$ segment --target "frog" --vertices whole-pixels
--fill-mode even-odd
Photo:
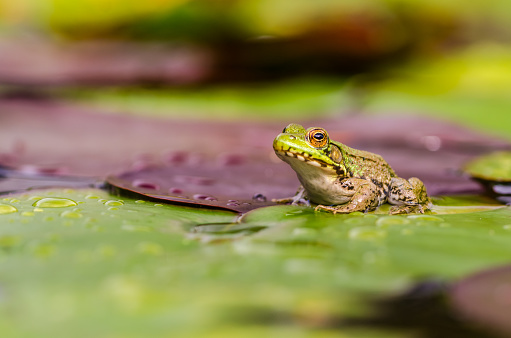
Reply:
[[[301,184],[295,196],[281,199],[273,199],[274,202],[297,205],[315,206],[314,210],[345,214],[356,212],[367,212],[375,210],[384,203],[392,204],[389,215],[418,213],[423,214],[431,209],[431,201],[424,184],[419,178],[414,177],[407,179],[399,177],[388,163],[379,155],[367,151],[355,149],[337,141],[331,140],[326,130],[319,127],[311,127],[306,129],[300,124],[291,123],[273,140],[273,148],[278,158],[290,165],[295,172]]]

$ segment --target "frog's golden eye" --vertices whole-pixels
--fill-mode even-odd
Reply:
[[[326,131],[324,129],[320,128],[311,128],[307,133],[307,139],[310,144],[314,147],[317,148],[321,148],[327,145],[328,143],[328,135]]]

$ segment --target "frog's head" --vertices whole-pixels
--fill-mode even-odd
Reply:
[[[305,171],[318,170],[322,171],[326,174],[330,174],[338,176],[343,176],[346,171],[344,165],[342,158],[342,152],[340,148],[330,141],[328,134],[323,128],[313,127],[306,129],[302,126],[297,124],[289,124],[275,139],[273,143],[273,147],[277,156],[282,160],[288,163],[298,173]]]

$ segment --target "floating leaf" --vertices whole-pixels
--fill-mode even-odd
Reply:
[[[260,163],[250,159],[245,159],[240,163],[232,163],[228,162],[220,163],[204,163],[200,165],[175,164],[166,167],[154,168],[122,174],[116,177],[112,176],[108,177],[107,181],[110,190],[116,193],[180,204],[188,204],[216,208],[222,208],[239,212],[245,212],[257,208],[275,204],[270,199],[286,197],[286,192],[293,191],[296,185],[295,175],[285,166],[268,163]]]

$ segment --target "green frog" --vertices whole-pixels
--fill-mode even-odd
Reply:
[[[430,209],[431,201],[427,194],[426,188],[421,180],[414,177],[407,180],[399,177],[385,160],[377,154],[351,148],[343,144],[330,139],[326,130],[322,128],[314,127],[306,129],[302,126],[297,124],[290,124],[274,139],[273,146],[276,154],[280,159],[289,164],[296,173],[301,184],[296,195],[290,198],[275,200],[274,202],[310,205],[311,202],[316,205],[315,210],[322,210],[334,213],[349,213],[358,211],[365,212],[374,210],[386,201],[394,206],[390,210],[390,214],[423,213]]]

